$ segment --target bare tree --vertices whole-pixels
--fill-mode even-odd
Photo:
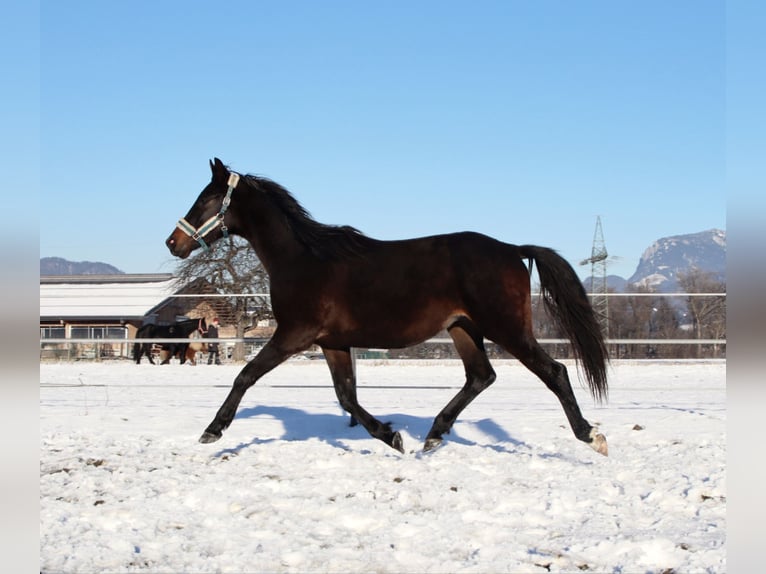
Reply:
[[[726,307],[725,296],[687,296],[687,308],[692,324],[696,338],[701,339],[709,338],[716,339],[724,338],[726,334]],[[692,268],[687,272],[678,274],[678,282],[683,291],[687,293],[726,293],[726,284],[715,279],[712,273],[702,271],[696,268]],[[698,356],[702,356],[702,345],[698,345]],[[718,354],[719,350],[716,345],[714,351]]]
[[[658,326],[654,323],[656,304],[653,297],[648,297],[643,294],[654,292],[646,286],[628,287],[628,292],[636,292],[638,296],[630,296],[610,298],[609,317],[610,322],[609,331],[612,336],[619,339],[650,339]],[[625,358],[652,356],[656,351],[652,345],[619,345],[615,356]]]
[[[268,276],[252,247],[243,239],[233,236],[215,242],[208,250],[200,250],[195,256],[181,262],[176,269],[176,275],[183,286],[192,287],[199,293],[230,294],[230,297],[204,298],[207,304],[219,318],[223,325],[234,325],[236,329],[236,337],[242,339],[247,331],[257,326],[259,321],[273,318],[269,297],[264,295],[269,292],[269,283]],[[244,360],[245,350],[242,343],[236,343],[232,359],[237,360]]]

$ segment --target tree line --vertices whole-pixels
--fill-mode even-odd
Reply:
[[[608,306],[606,336],[611,341],[646,339],[659,341],[636,343],[614,342],[609,345],[611,358],[726,358],[726,345],[721,343],[689,343],[685,341],[726,340],[726,283],[717,279],[715,275],[695,268],[677,275],[679,296],[668,296],[643,286],[633,286],[628,288],[625,293],[606,297]],[[559,336],[540,304],[536,301],[534,312],[536,336],[540,338],[555,338]],[[557,349],[557,353],[566,353],[566,349]]]

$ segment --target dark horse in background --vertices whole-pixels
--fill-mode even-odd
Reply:
[[[207,330],[207,325],[204,317],[179,321],[171,325],[163,326],[152,324],[144,325],[137,330],[135,339],[187,339],[195,332],[199,332],[201,337]],[[160,364],[168,364],[172,357],[178,355],[182,365],[187,360],[186,351],[191,341],[182,342],[160,343],[161,350],[167,352],[167,356]],[[133,349],[133,357],[137,365],[139,364],[144,353],[151,363],[155,364],[151,353],[152,343],[143,343],[135,342]]]
[[[581,415],[565,366],[549,357],[533,336],[529,270],[524,259],[536,265],[547,308],[569,339],[595,400],[605,400],[607,393],[607,348],[586,294],[573,268],[550,248],[507,244],[477,233],[466,232],[395,241],[379,241],[347,226],[329,226],[314,221],[285,188],[268,179],[232,172],[217,158],[210,164],[213,177],[165,243],[173,255],[183,258],[228,234],[237,234],[250,242],[269,275],[274,317],[279,325],[271,339],[237,376],[228,395],[199,442],[216,442],[233,420],[244,394],[258,379],[291,356],[317,343],[323,350],[340,404],[374,437],[404,453],[401,435],[366,411],[358,402],[351,347],[400,348],[421,343],[446,328],[465,366],[466,384],[436,417],[425,441],[424,450],[436,448],[464,408],[497,378],[485,352],[484,337],[500,345],[536,374],[558,398],[576,437],[606,456],[607,439]]]

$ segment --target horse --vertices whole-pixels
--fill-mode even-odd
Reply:
[[[201,337],[200,331],[194,331],[189,336],[190,342],[182,344],[174,345],[173,349],[161,350],[160,353],[161,364],[169,364],[170,359],[174,357],[178,357],[182,365],[186,362],[195,367],[197,363],[196,357],[199,352],[208,353],[208,344]]]
[[[435,418],[424,442],[424,452],[438,448],[462,411],[497,378],[485,351],[485,338],[507,350],[540,379],[557,396],[575,437],[603,455],[608,454],[606,437],[583,417],[571,386],[566,367],[549,356],[533,336],[530,278],[532,266],[536,264],[544,302],[551,316],[567,336],[595,401],[602,402],[607,399],[607,347],[588,297],[572,266],[552,249],[533,245],[512,245],[473,231],[391,241],[375,240],[352,227],[319,224],[284,187],[267,178],[233,172],[216,157],[209,162],[213,176],[165,242],[172,255],[184,259],[231,233],[243,237],[251,244],[269,276],[272,308],[278,327],[263,349],[240,371],[216,415],[200,437],[202,444],[217,441],[231,424],[245,392],[263,376],[290,357],[316,344],[322,349],[340,405],[374,437],[404,454],[402,435],[367,411],[358,402],[351,348],[402,348],[421,343],[446,328],[465,367],[465,384]]]
[[[144,325],[137,330],[136,339],[148,339],[155,338],[170,339],[174,338],[181,339],[189,337],[191,333],[198,332],[201,336],[207,329],[206,319],[202,317],[180,321],[168,326],[161,326],[153,324]],[[186,361],[186,352],[189,342],[161,343],[161,349],[168,354],[161,358],[161,364],[168,364],[171,357],[178,354],[181,364]],[[140,364],[141,358],[145,353],[151,364],[155,364],[151,354],[152,343],[143,343],[135,342],[133,349],[133,357],[136,364]]]

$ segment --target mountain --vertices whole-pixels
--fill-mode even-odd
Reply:
[[[80,262],[72,262],[62,258],[56,257],[45,257],[40,259],[40,276],[61,275],[103,275],[124,274],[124,272],[111,265],[105,263],[84,261]]]
[[[711,273],[714,279],[722,282],[726,282],[726,234],[724,230],[712,229],[698,233],[666,237],[656,241],[643,253],[636,271],[628,280],[628,284],[646,286],[660,292],[670,292],[678,290],[678,274],[686,272],[694,268],[704,272]]]
[[[636,287],[644,286],[659,292],[673,292],[679,290],[677,278],[678,273],[687,272],[694,268],[710,273],[715,280],[726,283],[726,234],[725,230],[711,229],[704,232],[666,237],[658,240],[645,250],[633,275],[627,280],[619,276],[607,275],[607,289],[617,292],[624,292],[628,286]],[[586,291],[591,292],[593,277],[588,277],[582,281]]]

